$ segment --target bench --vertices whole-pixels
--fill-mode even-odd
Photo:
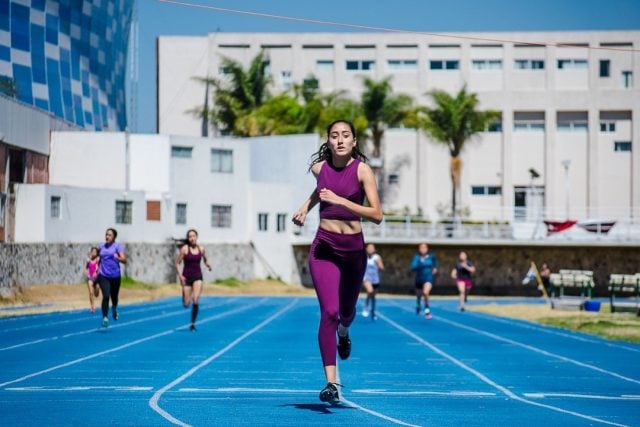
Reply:
[[[551,295],[551,307],[554,308],[570,310],[582,310],[585,302],[591,298],[595,283],[593,277],[593,271],[583,270],[568,270],[564,269],[550,275]],[[572,295],[566,294],[568,290]]]
[[[640,317],[640,273],[634,274],[611,274],[609,281],[610,300],[611,312],[632,312],[637,313]]]

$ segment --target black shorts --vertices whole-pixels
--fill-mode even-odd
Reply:
[[[186,277],[185,280],[185,286],[193,286],[193,283],[197,281],[202,281],[204,277],[200,276],[198,277]]]
[[[415,288],[419,290],[423,289],[423,287],[425,283],[431,283],[432,286],[435,286],[435,277],[431,278],[433,279],[420,283],[421,282],[416,282],[415,284]]]

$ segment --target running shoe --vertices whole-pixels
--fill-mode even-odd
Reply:
[[[362,312],[362,316],[365,317],[369,317],[369,311],[365,309]]]
[[[90,313],[94,314],[96,310],[95,311],[95,307],[91,307],[90,309]]]
[[[197,330],[195,325],[193,322],[190,326],[190,331],[194,331],[195,332]]]
[[[103,317],[102,324],[100,325],[104,328],[107,328],[109,324],[108,318],[107,317]]]
[[[113,320],[117,321],[118,319],[118,313],[116,309],[114,309],[113,308],[112,313]]]
[[[431,319],[432,317],[431,313],[429,308],[427,306],[424,311],[424,315],[426,319]]]
[[[343,360],[345,360],[350,356],[351,350],[351,341],[348,335],[344,336],[342,336],[338,335],[338,344],[337,348],[339,357]]]
[[[421,307],[420,305],[416,305],[416,315],[419,315],[421,311]]]
[[[465,311],[465,307],[460,307],[460,312],[464,312]]]
[[[328,383],[320,392],[319,397],[322,402],[327,402],[333,404],[339,402],[339,392],[337,387],[340,384],[332,383]]]
[[[373,315],[372,313],[371,320],[374,321],[378,319],[378,316],[374,313]]]

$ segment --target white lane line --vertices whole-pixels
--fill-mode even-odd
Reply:
[[[0,334],[3,334],[7,332],[13,332],[31,329],[35,329],[71,323],[74,323],[82,321],[88,321],[92,320],[88,317],[76,318],[55,321],[43,323],[35,323],[30,325],[13,328],[0,330]],[[150,307],[140,308],[126,311],[127,314],[134,314],[142,312],[158,310],[167,307],[175,306],[175,302],[171,303],[164,303]],[[69,315],[82,314],[86,311],[84,309],[80,312],[73,312]],[[98,307],[98,311],[95,313],[99,313],[100,307]],[[39,317],[42,315],[33,315]],[[59,312],[54,314],[60,315]]]
[[[540,403],[522,398],[514,393],[506,387],[498,384],[480,372],[472,368],[461,361],[450,355],[394,321],[382,313],[378,313],[378,317],[389,323],[397,329],[409,336],[451,362],[475,376],[482,381],[500,391],[508,397],[521,402],[527,404],[544,408],[561,413],[574,416],[591,421],[616,426],[626,426],[623,424],[619,424],[577,412],[568,410],[550,405]]]
[[[42,391],[49,392],[53,391],[72,392],[77,391],[100,390],[127,391],[152,391],[154,387],[146,386],[79,386],[57,387],[35,386],[31,387],[11,387],[4,389],[7,391],[29,391],[27,392]]]
[[[489,337],[493,339],[524,348],[528,350],[542,354],[546,356],[558,359],[568,363],[574,364],[578,366],[596,371],[619,379],[637,384],[640,384],[640,380],[632,378],[589,364],[554,353],[517,341],[475,328],[464,324],[440,317],[436,320],[455,326],[459,328],[468,330],[475,333]],[[405,307],[397,306],[408,311]]]
[[[491,338],[500,341],[527,349],[531,351],[535,352],[570,363],[608,375],[619,379],[637,384],[640,384],[640,380],[624,376],[615,372],[608,370],[554,353],[542,349],[491,333],[450,320],[441,317],[437,320],[450,324],[459,328],[465,329]]]
[[[178,389],[179,392],[192,393],[226,393],[224,394],[233,393],[264,393],[268,394],[277,393],[300,394],[316,394],[318,390],[312,390],[298,389],[298,390],[282,388],[256,388],[234,387],[223,387],[219,388],[182,388]]]
[[[235,339],[223,348],[168,384],[156,391],[149,401],[149,406],[166,420],[174,424],[182,426],[189,426],[189,425],[174,417],[166,411],[161,408],[158,403],[164,393],[191,376],[199,370],[226,353],[245,339],[261,329],[268,324],[292,308],[297,304],[298,300],[296,298],[287,305]]]
[[[555,327],[543,327],[531,324],[527,321],[518,321],[485,313],[471,311],[467,311],[467,315],[471,315],[496,322],[503,323],[520,327],[520,328],[529,329],[576,340],[578,341],[591,343],[599,345],[603,345],[614,348],[640,353],[640,348],[634,348],[615,343],[608,342],[604,339],[599,340],[583,337],[578,335],[560,331]]]
[[[12,384],[20,382],[44,374],[66,367],[70,366],[89,360],[96,358],[100,356],[118,351],[151,340],[173,333],[184,326],[177,328],[173,328],[160,333],[155,334],[103,351],[91,354],[87,356],[75,359],[65,363],[61,364],[33,373],[24,376],[13,380],[0,383],[0,388]],[[207,319],[208,321],[217,319],[248,310],[259,304],[260,303],[254,303],[256,304],[244,306],[224,312],[218,314]]]
[[[540,392],[536,393],[524,393],[524,396],[531,398],[538,398],[538,399],[559,397],[562,398],[590,399],[601,400],[640,400],[640,395],[625,395],[615,396],[599,395],[587,394],[565,393],[543,393]]]
[[[464,397],[489,397],[496,396],[496,393],[490,392],[460,391],[446,391],[442,392],[434,391],[397,391],[381,389],[359,389],[357,390],[353,390],[353,393],[376,395],[393,396],[417,396],[426,395],[441,396]]]
[[[401,425],[405,426],[418,427],[418,425],[408,423],[386,415],[380,413],[369,409],[359,405],[341,396],[340,402],[344,403],[348,406],[362,411],[376,417],[390,422],[394,424]]]
[[[96,332],[97,328],[93,326],[93,328],[67,334],[60,336],[55,336],[21,343],[2,348],[0,348],[0,352],[14,349],[49,341],[76,336],[88,334]],[[158,315],[121,323],[110,326],[111,330],[128,326],[135,324],[179,315],[184,313],[184,309],[179,309],[173,312],[165,313]],[[212,307],[220,307],[228,304],[217,304]],[[199,322],[204,324],[208,321],[206,320]]]

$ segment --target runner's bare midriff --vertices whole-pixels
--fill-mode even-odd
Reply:
[[[350,220],[326,219],[320,219],[320,228],[329,231],[336,233],[345,234],[356,234],[361,232],[362,230],[360,221],[356,220]]]

